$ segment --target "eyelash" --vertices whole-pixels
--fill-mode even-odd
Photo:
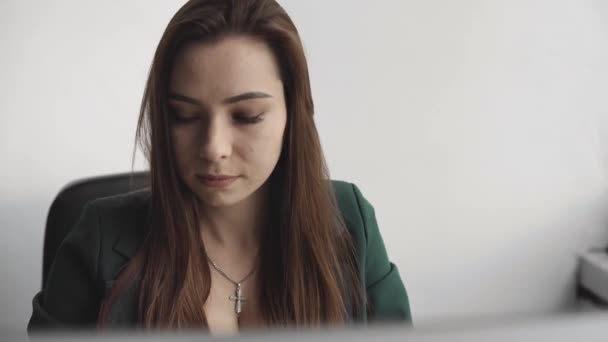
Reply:
[[[241,124],[255,124],[260,122],[264,119],[261,117],[265,114],[264,112],[255,116],[237,115],[235,119]],[[197,116],[186,118],[179,117],[178,115],[171,111],[171,118],[174,123],[179,124],[186,124],[193,123],[201,117]]]

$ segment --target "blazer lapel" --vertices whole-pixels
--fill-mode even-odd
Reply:
[[[117,298],[112,305],[109,316],[109,325],[117,327],[132,327],[137,325],[138,321],[138,314],[137,309],[138,305],[139,283],[139,279],[136,279],[134,283]],[[105,282],[106,292],[113,287],[117,278],[126,267],[129,261],[135,254],[139,245],[138,240],[129,235],[125,235],[118,240],[113,249],[117,256],[123,260],[122,265],[113,273],[115,273],[113,278]]]
[[[108,257],[107,263],[114,266],[110,276],[105,282],[106,292],[110,290],[113,286],[120,273],[125,269],[129,262],[135,255],[148,234],[149,230],[150,219],[149,200],[146,200],[144,206],[137,208],[133,208],[133,219],[126,220],[127,224],[124,227],[120,227],[119,234],[112,247],[112,253]],[[137,279],[133,284],[118,297],[112,305],[109,317],[109,324],[113,326],[128,326],[132,327],[138,324],[138,316],[137,309],[138,305],[139,287],[139,282]]]

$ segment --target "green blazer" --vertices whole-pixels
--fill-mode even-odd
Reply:
[[[43,289],[33,297],[33,312],[28,325],[28,332],[38,329],[59,328],[93,328],[97,318],[101,300],[106,290],[111,287],[121,269],[134,255],[146,232],[150,193],[147,189],[125,194],[97,199],[87,203],[79,220],[59,248]],[[400,321],[409,324],[411,319],[408,297],[396,266],[389,261],[377,224],[373,208],[354,184],[341,181],[332,181],[339,207],[356,246],[359,269],[366,292],[369,307],[360,309],[361,314],[354,318],[351,314],[350,321],[362,322],[381,321]],[[137,295],[133,287],[116,300],[110,314],[110,326],[133,327],[137,324]]]

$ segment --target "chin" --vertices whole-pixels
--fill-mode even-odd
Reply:
[[[228,207],[235,205],[242,201],[242,199],[236,197],[232,194],[225,194],[209,193],[204,191],[198,194],[199,200],[206,206],[215,208]]]
[[[220,202],[212,202],[203,200],[202,202],[207,206],[212,208],[216,208],[229,207],[230,205],[230,203]]]

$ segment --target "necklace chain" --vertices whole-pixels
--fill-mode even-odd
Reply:
[[[226,279],[232,283],[236,286],[239,286],[253,274],[256,269],[255,265],[248,274],[238,282],[229,277],[209,256],[208,259],[211,264],[216,271]]]

